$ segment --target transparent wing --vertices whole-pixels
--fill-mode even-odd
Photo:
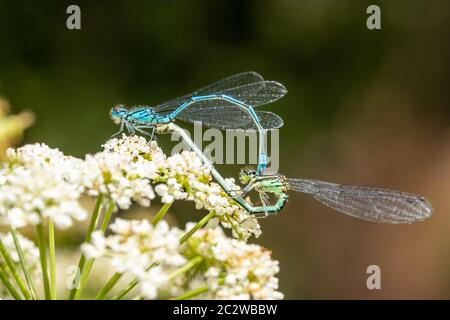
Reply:
[[[255,107],[266,104],[271,103],[280,99],[287,93],[287,89],[280,83],[275,81],[264,81],[255,83],[243,85],[233,88],[222,91],[216,93],[224,94],[235,98],[253,107]]]
[[[188,108],[179,114],[178,118],[184,121],[192,123],[200,121],[203,126],[216,128],[224,130],[227,129],[257,129],[255,123],[249,114],[245,111],[231,104],[225,106],[222,102],[222,105],[204,107],[200,108]],[[282,118],[272,112],[264,111],[255,111],[260,121],[260,123],[263,128],[269,130],[280,128],[283,124]]]
[[[248,113],[241,109],[230,104],[231,105],[221,105],[198,108],[188,108],[179,114],[177,118],[190,123],[200,122],[202,126],[211,127],[221,129],[249,129],[254,127],[254,123],[253,120]]]
[[[277,129],[281,128],[284,124],[283,120],[281,117],[274,113],[267,111],[256,111],[256,115],[257,114],[261,124],[263,128],[268,129]]]
[[[174,110],[182,104],[194,96],[199,96],[213,94],[226,94],[254,107],[276,101],[285,95],[287,91],[283,85],[274,81],[264,81],[261,75],[254,72],[244,72],[226,78],[197,90],[192,93],[170,100],[154,107],[154,111],[161,112]],[[217,105],[212,101],[202,101],[194,104],[188,108],[198,108]]]
[[[310,194],[324,204],[336,210],[351,216],[362,219],[376,222],[393,223],[393,224],[418,222],[430,217],[433,213],[433,209],[430,202],[424,197],[408,193],[388,190],[384,189],[342,185],[315,180],[303,179],[288,179],[290,189],[299,192]]]
[[[220,80],[195,91],[195,94],[204,94],[222,92],[229,89],[238,87],[254,83],[259,83],[265,80],[263,78],[260,74],[252,71],[248,71],[237,74],[228,77]]]

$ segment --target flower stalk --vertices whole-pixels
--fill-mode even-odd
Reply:
[[[182,267],[176,270],[169,275],[167,281],[169,282],[176,278],[177,277],[187,272],[192,269],[197,265],[202,262],[202,259],[204,259],[200,256],[198,256],[190,260]]]
[[[136,277],[122,290],[117,294],[114,296],[113,296],[111,300],[120,300],[132,290],[139,284],[139,279],[140,278]]]
[[[86,262],[80,274],[80,282],[79,287],[76,293],[75,294],[74,299],[78,299],[86,282],[95,261],[94,257],[90,259],[86,260]],[[110,199],[108,207],[105,213],[102,224],[100,229],[102,234],[104,234],[106,230],[113,211],[115,206],[114,202]],[[89,241],[90,241],[92,234],[93,231],[91,231],[89,237],[90,237]],[[95,225],[94,228],[95,230]]]
[[[121,299],[137,286],[139,283],[139,278],[137,277],[135,277],[126,287],[117,294],[110,299],[113,300],[119,300]],[[151,264],[151,265],[147,267],[145,271],[148,271],[155,266],[155,264]]]
[[[155,216],[152,221],[151,220],[152,225],[156,225],[165,215],[171,206],[173,202],[171,202],[163,205],[159,211]]]
[[[104,196],[102,193],[97,198],[92,214],[90,222],[87,233],[85,238],[85,242],[91,242],[91,236],[96,227],[101,208],[103,202]],[[78,269],[81,276],[76,278],[77,282],[74,285],[73,289],[71,289],[69,296],[69,300],[74,300],[79,296],[81,288],[81,280],[83,273],[85,269],[86,260],[86,256],[82,252],[78,265]]]
[[[54,224],[52,219],[49,219],[48,223],[49,241],[49,251],[50,273],[50,299],[52,300],[56,300],[56,260],[55,239]]]
[[[2,264],[0,264],[0,279],[7,289],[8,291],[15,300],[22,300],[21,296],[20,295],[16,290],[9,280],[8,274],[6,270],[4,268]]]
[[[51,294],[50,293],[50,285],[48,273],[47,260],[46,247],[44,234],[43,227],[42,223],[40,223],[36,226],[37,242],[38,246],[42,273],[44,286],[45,297],[47,300],[50,299]]]
[[[202,294],[207,292],[209,291],[209,287],[208,286],[204,286],[196,289],[191,290],[179,296],[172,299],[173,300],[187,300]]]
[[[200,295],[209,291],[209,286],[204,286],[188,291],[185,293],[177,297],[170,299],[173,300],[187,300]],[[219,285],[222,285],[224,283],[224,279],[222,278],[220,278],[218,282]]]
[[[24,296],[26,300],[31,300],[31,295],[26,287],[25,283],[24,283],[19,274],[9,253],[2,240],[0,238],[0,251],[7,265],[12,276],[16,282],[20,290]]]
[[[117,272],[115,272],[108,281],[105,285],[100,291],[95,298],[95,300],[103,300],[106,296],[112,289],[117,283],[121,278],[123,275],[123,273]]]
[[[200,229],[204,227],[210,219],[212,219],[216,214],[217,213],[213,210],[214,211],[209,212],[209,214],[204,217],[193,227],[184,235],[182,236],[180,240],[180,244],[184,243],[187,240],[196,232]]]
[[[31,299],[35,300],[37,299],[36,290],[36,289],[33,282],[29,272],[29,269],[26,262],[26,258],[23,251],[15,228],[11,228],[11,233],[19,259],[20,264],[26,280],[31,297]]]

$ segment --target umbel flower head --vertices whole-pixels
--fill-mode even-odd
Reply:
[[[121,209],[127,209],[133,200],[137,201],[144,206],[150,205],[150,201],[155,195],[148,181],[154,186],[154,190],[163,203],[171,203],[176,200],[194,201],[196,209],[204,209],[215,212],[218,218],[224,227],[233,229],[235,236],[246,239],[253,234],[258,237],[261,231],[256,218],[249,214],[231,199],[226,194],[218,184],[212,181],[210,171],[193,152],[184,151],[181,153],[166,157],[155,141],[147,142],[145,138],[138,136],[129,136],[123,135],[121,139],[111,139],[104,146],[104,151],[93,156],[94,169],[97,164],[102,162],[103,174],[91,174],[87,180],[86,186],[91,194],[106,193],[115,201]],[[239,189],[232,178],[227,180],[232,189]],[[105,166],[106,161],[110,163],[112,155],[115,159],[115,163],[112,167]],[[98,172],[98,170],[88,170],[88,172]],[[120,173],[112,168],[120,169]],[[112,177],[121,177],[116,180]]]
[[[282,299],[283,295],[278,291],[278,280],[275,276],[279,271],[278,262],[272,259],[269,251],[255,244],[248,244],[241,240],[233,239],[226,236],[222,229],[218,228],[200,230],[183,245],[178,244],[182,234],[191,228],[193,224],[188,224],[185,231],[179,229],[175,227],[170,228],[164,220],[153,226],[147,220],[127,220],[117,219],[110,227],[112,234],[106,237],[100,232],[94,233],[92,241],[83,245],[82,249],[88,258],[109,258],[114,272],[125,273],[130,273],[138,278],[140,283],[139,290],[141,297],[148,299],[155,299],[165,294],[177,295],[187,290],[191,290],[201,287],[207,287],[206,293],[198,298],[219,299]],[[183,274],[176,271],[193,261],[197,262]]]
[[[82,191],[80,183],[80,178],[83,171],[83,164],[81,160],[71,157],[64,156],[58,149],[52,149],[43,144],[31,144],[18,149],[8,149],[6,162],[0,170],[0,222],[17,228],[40,223],[45,218],[51,218],[57,227],[64,229],[72,225],[72,220],[82,220],[86,218],[87,214],[78,201]]]
[[[206,228],[201,230],[188,240],[187,244],[182,249],[183,254],[187,256],[199,255],[207,263],[201,266],[201,272],[196,273],[196,277],[190,282],[190,286],[198,286],[202,283],[206,283],[209,289],[207,293],[199,298],[206,299],[283,299],[283,294],[278,289],[278,279],[276,275],[279,271],[279,263],[271,258],[271,252],[261,246],[254,244],[249,244],[243,241],[226,237],[222,229],[218,228]],[[188,223],[187,228],[191,228]]]
[[[109,227],[112,233],[109,237],[104,237],[102,232],[98,231],[94,232],[91,243],[87,243],[83,244],[82,249],[88,258],[97,258],[103,256],[107,256],[111,258],[115,271],[121,272],[130,271],[135,275],[140,276],[144,274],[149,265],[155,263],[160,265],[166,263],[173,266],[178,266],[182,265],[187,261],[176,251],[179,245],[180,231],[175,228],[170,228],[168,224],[164,221],[159,222],[156,226],[151,225],[148,220],[128,220],[117,218]]]
[[[178,252],[179,242],[181,235],[181,230],[174,228],[170,228],[165,221],[161,221],[155,226],[151,225],[148,220],[126,220],[118,218],[109,227],[112,233],[110,236],[106,237],[99,231],[94,233],[91,242],[83,244],[82,249],[86,256],[90,258],[109,257],[114,272],[127,273],[139,277],[143,295],[147,298],[154,299],[157,295],[157,289],[167,281],[170,271],[185,264],[187,260]]]
[[[170,203],[176,200],[194,201],[197,208],[215,212],[222,225],[227,228],[233,228],[234,235],[246,239],[252,234],[259,236],[261,231],[255,217],[250,215],[225,194],[219,185],[213,182],[208,168],[191,151],[166,157],[155,141],[147,142],[144,137],[123,135],[122,139],[111,139],[104,146],[103,151],[93,155],[87,155],[84,160],[64,155],[60,150],[50,148],[44,144],[35,144],[8,150],[6,162],[0,169],[0,222],[15,227],[39,224],[44,218],[51,218],[59,229],[70,227],[74,220],[84,220],[87,216],[86,212],[79,204],[79,198],[83,195],[95,196],[102,195],[111,200],[121,209],[129,209],[133,202],[137,202],[142,206],[148,207],[156,192],[164,203]],[[230,178],[229,182],[232,187],[238,188]]]
[[[25,253],[25,258],[12,255],[15,263],[20,262],[30,293],[17,277],[17,273],[12,273],[23,297],[35,298],[32,282],[40,252],[46,252],[42,231],[48,222],[49,260],[55,271],[55,240],[53,228],[65,229],[88,217],[86,210],[80,204],[80,197],[97,197],[85,242],[81,247],[84,256],[78,266],[82,279],[86,279],[94,260],[101,259],[108,262],[112,276],[105,289],[111,290],[108,284],[115,283],[124,275],[132,276],[140,298],[149,299],[183,296],[220,299],[279,299],[283,296],[278,290],[278,262],[271,259],[270,252],[256,245],[251,245],[244,242],[252,235],[258,237],[261,232],[257,219],[234,202],[211,177],[210,169],[192,152],[184,152],[167,157],[154,141],[147,142],[143,137],[123,135],[121,139],[111,139],[103,147],[102,151],[81,159],[68,156],[43,144],[33,144],[7,151],[6,161],[0,164],[0,224],[14,229],[29,226],[37,225],[38,252],[31,241],[20,237]],[[208,211],[197,224],[189,224],[185,230],[170,226],[162,218],[172,203],[177,200],[192,201],[197,210]],[[152,221],[116,219],[109,224],[113,209],[129,210],[133,202],[148,208],[157,195],[164,205]],[[53,277],[49,281],[47,272],[42,272],[45,297],[50,298],[55,295]],[[79,298],[84,280],[70,290],[70,298]],[[14,252],[10,235],[0,237],[9,252]],[[232,235],[240,240],[227,237],[222,227],[231,230]],[[121,297],[131,294],[127,287],[117,295]],[[227,182],[232,189],[239,189],[231,178]],[[26,271],[26,264],[30,264],[31,278]],[[12,296],[17,296],[10,286],[6,286]],[[105,296],[109,293],[103,290],[98,293]],[[7,297],[6,293],[0,292],[0,298]],[[9,262],[7,267],[13,270],[14,266]],[[102,208],[107,208],[103,215]]]

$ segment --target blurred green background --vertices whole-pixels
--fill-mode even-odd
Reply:
[[[134,104],[155,104],[190,91],[228,75],[248,70],[258,71],[267,78],[281,81],[290,91],[284,99],[263,109],[274,111],[284,118],[285,125],[280,132],[280,171],[290,177],[307,177],[348,184],[381,186],[423,194],[433,202],[436,212],[434,218],[416,225],[400,226],[373,224],[341,215],[302,195],[292,194],[286,208],[277,216],[262,220],[263,236],[255,241],[269,248],[281,264],[280,281],[281,289],[289,299],[333,298],[450,298],[450,157],[449,52],[450,9],[448,1],[333,1],[329,0],[179,1],[53,1],[41,2],[0,0],[0,95],[8,99],[14,111],[32,110],[36,117],[35,123],[26,133],[23,143],[42,142],[76,156],[98,151],[102,143],[117,130],[108,115],[109,108],[117,103]],[[382,274],[382,290],[369,291],[366,286],[366,267],[372,264],[380,265]],[[72,31],[66,28],[66,6],[75,3],[81,7],[82,30]],[[382,29],[371,31],[366,28],[366,8],[370,3],[381,6]],[[180,222],[200,218],[191,204],[179,203],[172,210]],[[236,176],[239,166],[220,166],[226,176]],[[164,136],[158,140],[167,153],[174,143]]]

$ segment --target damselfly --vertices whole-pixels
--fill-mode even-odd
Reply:
[[[133,135],[136,131],[153,137],[155,127],[172,122],[175,118],[191,123],[200,122],[205,126],[221,129],[257,129],[259,134],[259,144],[258,173],[263,172],[267,166],[267,143],[266,130],[279,129],[283,124],[283,120],[276,114],[266,111],[253,111],[255,107],[276,101],[283,97],[287,92],[286,88],[281,84],[275,81],[265,81],[262,76],[255,72],[244,72],[226,78],[190,93],[155,106],[136,106],[130,109],[122,105],[112,108],[110,114],[113,121],[120,125],[120,131],[114,135],[120,134],[125,128]],[[146,129],[152,129],[150,134]]]
[[[288,199],[287,193],[289,190],[309,194],[324,204],[347,215],[370,221],[397,224],[418,222],[430,217],[433,212],[432,205],[425,197],[409,193],[377,188],[353,186],[348,186],[316,180],[304,179],[290,179],[280,174],[266,175],[258,175],[255,170],[243,169],[240,174],[240,182],[247,185],[238,196],[243,197],[253,189],[258,192],[262,205],[262,213],[276,212],[281,211]],[[274,194],[278,198],[276,205],[270,205],[268,193]]]
[[[259,206],[255,206],[247,201],[235,190],[231,189],[226,180],[222,176],[215,168],[211,161],[209,160],[192,140],[188,134],[181,128],[174,123],[167,123],[169,124],[157,127],[157,131],[162,134],[166,133],[175,132],[179,135],[188,146],[210,170],[213,177],[217,183],[221,186],[225,193],[231,197],[248,212],[253,213],[277,212],[282,209],[277,207]],[[284,195],[280,195],[280,198],[284,197]]]

